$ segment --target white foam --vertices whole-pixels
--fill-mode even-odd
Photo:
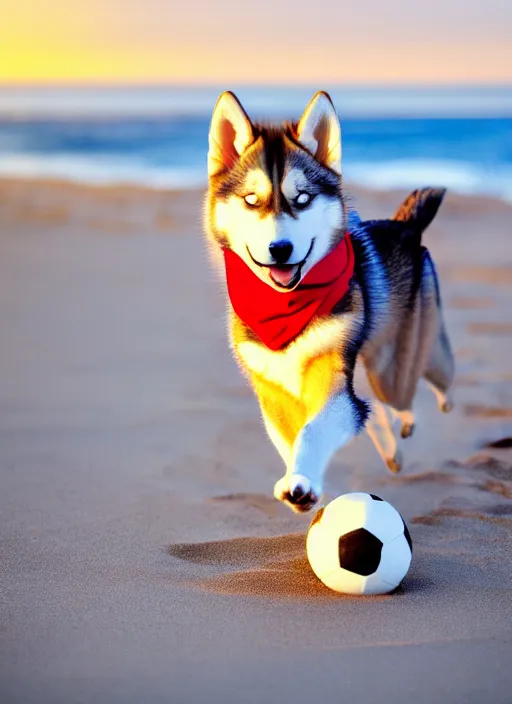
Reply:
[[[25,153],[4,155],[0,160],[0,177],[54,179],[96,185],[132,185],[175,190],[207,187],[206,169],[179,167],[172,168],[142,164],[137,160],[116,155],[72,156],[64,154],[36,154]],[[386,190],[396,188],[416,188],[423,185],[443,186],[457,193],[471,195],[476,194],[493,196],[512,202],[512,168],[503,166],[488,169],[460,161],[417,159],[403,159],[381,162],[358,162],[346,164],[344,170],[344,179],[348,183],[378,190]]]
[[[177,190],[181,189],[202,188],[206,185],[206,171],[190,168],[172,168],[144,166],[132,160],[115,157],[79,157],[64,155],[25,154],[8,154],[0,159],[0,176],[4,177],[54,179],[97,185],[142,185],[147,187]]]
[[[362,162],[346,165],[344,175],[348,182],[379,190],[386,190],[394,188],[414,188],[422,185],[443,186],[457,193],[469,195],[477,194],[490,195],[512,202],[512,168],[503,166],[490,169],[465,162],[452,160],[402,159],[390,161],[366,163]]]

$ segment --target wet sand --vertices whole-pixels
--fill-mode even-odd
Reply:
[[[94,188],[47,182],[1,181],[0,186],[0,648],[0,701],[7,703],[165,703],[357,702],[509,704],[512,700],[512,380],[510,357],[512,338],[512,208],[496,200],[449,195],[425,238],[440,272],[447,322],[457,360],[456,409],[444,417],[426,388],[418,393],[416,434],[403,445],[407,465],[399,477],[386,472],[366,435],[338,454],[327,476],[330,495],[360,490],[377,493],[394,504],[408,522],[415,549],[411,571],[397,594],[357,599],[333,594],[317,581],[305,561],[304,540],[311,516],[298,517],[272,498],[273,483],[282,475],[281,463],[262,428],[255,399],[230,358],[226,340],[223,294],[207,261],[201,234],[201,193],[168,193],[132,188]],[[354,190],[353,200],[364,218],[391,215],[405,194]],[[359,373],[356,386],[365,394],[365,381]]]

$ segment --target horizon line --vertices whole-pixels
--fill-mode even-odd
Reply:
[[[219,79],[218,81],[181,81],[173,79],[167,80],[118,80],[84,79],[76,81],[66,80],[8,81],[0,80],[0,89],[13,88],[148,88],[193,88],[200,89],[217,88],[222,84],[227,84],[236,88],[299,88],[310,89],[319,84],[329,88],[372,88],[376,89],[403,88],[433,88],[437,89],[470,88],[493,88],[512,89],[512,80],[477,80],[429,81],[422,80],[412,81],[390,80],[382,81],[308,81],[303,83],[292,81],[232,81]]]

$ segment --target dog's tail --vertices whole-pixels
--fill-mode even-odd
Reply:
[[[407,197],[397,210],[392,219],[396,221],[406,222],[411,227],[419,234],[421,239],[421,235],[430,224],[435,216],[442,202],[446,192],[444,188],[430,188],[416,189]]]

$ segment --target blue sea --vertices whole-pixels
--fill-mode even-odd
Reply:
[[[0,176],[49,177],[89,183],[133,183],[162,188],[203,187],[206,179],[206,156],[209,119],[218,94],[225,88],[234,89],[250,115],[256,119],[299,118],[315,88],[225,86],[207,87],[148,86],[144,87],[52,88],[0,87]],[[512,201],[512,87],[376,88],[321,86],[329,90],[339,114],[342,126],[344,178],[348,182],[379,189],[416,187],[420,185],[443,185],[457,192],[468,194],[488,194]]]

